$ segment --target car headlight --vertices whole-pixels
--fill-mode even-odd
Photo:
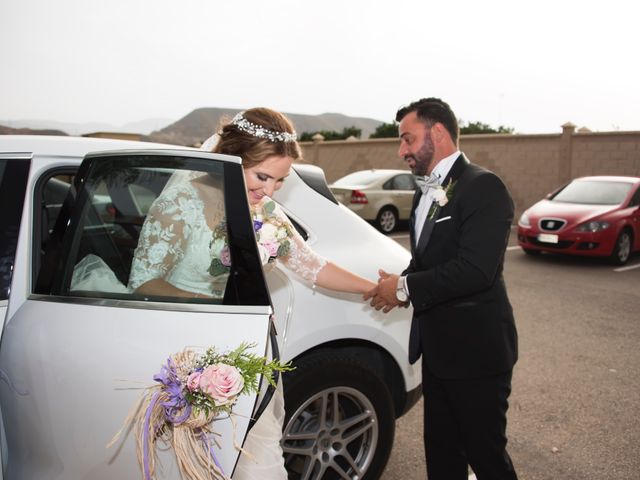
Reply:
[[[518,222],[518,224],[525,227],[529,227],[531,226],[529,218],[526,212],[522,214]]]
[[[605,221],[590,221],[592,222],[587,222],[580,225],[576,229],[576,231],[581,232],[589,232],[593,233],[601,231],[607,229],[610,225],[610,223]]]

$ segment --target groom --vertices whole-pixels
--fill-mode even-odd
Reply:
[[[479,480],[517,479],[516,474],[506,449],[506,416],[511,385],[512,370],[517,358],[517,335],[512,311],[502,274],[504,256],[514,212],[512,199],[501,179],[491,172],[471,163],[458,149],[459,130],[456,118],[448,104],[436,98],[425,98],[398,110],[400,142],[399,153],[415,175],[427,176],[414,198],[410,230],[412,260],[401,276],[380,271],[379,285],[364,296],[375,308],[387,312],[396,306],[411,304],[414,308],[409,343],[409,361],[414,364],[422,354],[424,409],[424,438],[428,480],[467,480],[469,464]]]

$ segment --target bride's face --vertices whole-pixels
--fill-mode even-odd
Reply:
[[[252,167],[244,169],[245,180],[247,187],[249,203],[252,205],[259,203],[265,195],[271,197],[276,190],[280,189],[286,177],[289,175],[292,163],[292,158],[285,156],[270,156],[260,163]]]

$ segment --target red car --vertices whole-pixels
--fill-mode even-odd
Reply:
[[[518,222],[518,241],[525,253],[533,255],[546,252],[580,255],[609,257],[613,264],[621,265],[627,262],[633,252],[640,250],[640,177],[610,176],[593,176],[575,179],[538,202],[524,212]]]

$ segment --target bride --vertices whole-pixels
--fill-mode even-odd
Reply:
[[[301,160],[301,152],[292,123],[282,114],[266,108],[254,108],[240,113],[201,147],[209,151],[241,157],[258,247],[264,263],[276,260],[311,284],[338,291],[363,294],[376,286],[373,282],[348,271],[316,254],[306,243],[271,197],[282,185],[289,173],[293,162]],[[153,204],[143,226],[132,265],[128,288],[139,293],[156,295],[222,298],[229,262],[225,255],[225,236],[222,199],[212,192],[219,192],[220,188],[211,188],[212,176],[203,175],[170,182]],[[280,442],[284,413],[282,386],[278,385],[275,397],[249,433],[243,447],[250,455],[241,454],[233,476],[234,480],[283,480],[287,478]]]

